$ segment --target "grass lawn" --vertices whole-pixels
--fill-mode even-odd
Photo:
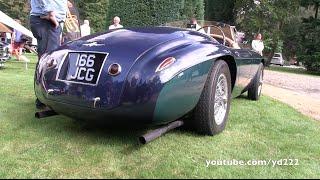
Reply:
[[[114,177],[123,178],[193,178],[320,178],[320,123],[302,115],[290,107],[267,97],[262,97],[259,102],[250,101],[243,97],[233,100],[228,124],[224,132],[214,137],[204,136],[185,130],[175,130],[144,146],[138,145],[136,137],[146,130],[144,129],[125,127],[97,127],[91,124],[80,123],[61,115],[39,120],[34,118],[35,109],[34,105],[33,80],[35,61],[29,64],[29,69],[25,70],[24,63],[11,61],[6,64],[6,69],[0,69],[0,178],[110,178]],[[212,166],[206,167],[206,160],[278,160],[287,158],[299,160],[299,166]]]
[[[311,72],[304,69],[298,68],[300,69],[296,68],[292,68],[277,66],[271,66],[266,68],[268,70],[269,70],[281,72],[285,72],[297,74],[309,75],[316,76],[320,76],[320,72]]]

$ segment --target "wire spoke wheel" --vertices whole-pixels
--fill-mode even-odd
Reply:
[[[195,128],[197,128],[198,132],[208,135],[213,135],[217,134],[221,132],[225,129],[227,122],[230,108],[231,94],[231,77],[230,70],[227,63],[223,60],[217,60],[214,64],[208,76],[207,81],[204,88],[201,96],[199,102],[194,111],[194,118]]]
[[[227,102],[228,92],[228,88],[227,79],[225,75],[224,74],[220,74],[219,78],[218,76],[218,81],[216,85],[215,92],[215,99],[214,104],[215,102],[214,109],[214,119],[217,125],[221,125],[224,120],[227,110],[228,100]]]

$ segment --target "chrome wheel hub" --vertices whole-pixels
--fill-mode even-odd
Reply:
[[[226,76],[223,74],[221,74],[218,79],[215,90],[215,94],[214,109],[214,118],[217,125],[221,125],[223,122],[225,118],[227,110],[228,102],[228,98],[229,94],[227,80]]]

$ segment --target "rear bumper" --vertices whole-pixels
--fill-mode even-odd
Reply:
[[[105,99],[101,98],[101,102],[98,102],[95,106],[93,101],[88,101],[83,100],[85,94],[80,94],[79,96],[66,94],[52,94],[48,93],[43,81],[40,77],[38,73],[36,73],[35,85],[34,86],[35,93],[38,99],[43,103],[52,109],[59,114],[64,115],[70,117],[74,119],[85,120],[95,120],[108,122],[127,121],[133,122],[139,124],[153,124],[154,109],[159,91],[154,91],[149,95],[145,93],[137,93],[145,96],[131,96],[128,92],[126,96],[122,97],[119,103],[115,103],[114,106],[106,106],[103,101]],[[101,88],[101,91],[108,91],[108,89]],[[130,88],[128,91],[130,92]]]
[[[97,121],[97,120],[105,122],[130,122],[140,124],[152,124],[152,118],[147,118],[154,114],[143,110],[146,108],[139,106],[127,106],[123,105],[112,109],[107,109],[96,107],[98,108],[92,108],[71,104],[66,103],[42,98],[39,98],[40,101],[52,109],[59,114],[61,114],[77,120],[86,120]]]

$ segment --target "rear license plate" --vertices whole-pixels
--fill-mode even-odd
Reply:
[[[96,86],[98,83],[103,66],[107,58],[108,54],[109,53],[83,52],[69,52],[66,56],[63,62],[59,68],[57,75],[57,80],[62,81],[80,84]]]

